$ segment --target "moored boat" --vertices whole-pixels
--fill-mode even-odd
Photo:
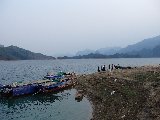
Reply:
[[[72,80],[71,80],[67,78],[64,79],[57,81],[57,79],[55,83],[54,79],[52,82],[54,83],[50,84],[45,84],[41,86],[41,88],[40,92],[46,93],[51,92],[55,92],[59,90],[61,90],[72,85]]]
[[[30,82],[16,82],[9,85],[0,85],[0,95],[6,97],[15,97],[25,95],[33,94],[37,93],[41,93],[54,92],[65,88],[72,85],[73,81],[72,83],[72,76],[74,75],[68,74],[70,75],[60,72],[59,74],[55,75],[47,75],[43,78],[46,78],[42,80],[37,80]]]

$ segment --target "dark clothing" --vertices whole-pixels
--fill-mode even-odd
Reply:
[[[114,65],[112,63],[111,70],[113,70]]]
[[[109,71],[110,69],[110,63],[109,65]]]
[[[96,71],[100,72],[100,69],[98,65],[98,70]]]
[[[105,64],[103,67],[103,71],[106,71]]]
[[[102,71],[106,71],[105,64],[102,68]]]

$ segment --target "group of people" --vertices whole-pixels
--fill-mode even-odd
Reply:
[[[97,69],[98,72],[102,71],[106,71],[106,66],[104,64],[102,67],[101,65],[101,69],[98,65],[98,71]],[[111,72],[114,68],[114,65],[113,64],[109,64],[108,67],[108,68]]]
[[[106,71],[106,68],[104,64],[102,67],[101,65],[101,71],[99,65],[98,67],[98,72],[102,71]]]
[[[111,71],[115,69],[131,69],[133,68],[129,66],[125,67],[121,66],[118,64],[119,65],[109,64],[108,66],[108,70]],[[106,68],[104,64],[102,67],[101,65],[101,70],[99,66],[98,67],[98,71],[97,69],[98,72],[102,71],[106,71]]]

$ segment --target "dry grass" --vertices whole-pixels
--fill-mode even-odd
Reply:
[[[136,68],[127,70],[115,70],[111,72],[103,72],[86,75],[79,76],[76,81],[77,83],[76,88],[79,89],[83,89],[85,93],[89,98],[93,104],[94,113],[93,114],[93,120],[120,120],[118,119],[134,120],[138,119],[143,120],[155,120],[160,118],[160,67],[149,66],[145,66],[145,67]]]

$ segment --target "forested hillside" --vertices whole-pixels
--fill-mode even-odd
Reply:
[[[55,59],[55,58],[51,56],[47,56],[40,53],[35,53],[28,50],[23,49],[15,46],[11,46],[7,47],[0,47],[0,60],[42,60],[51,59]]]

